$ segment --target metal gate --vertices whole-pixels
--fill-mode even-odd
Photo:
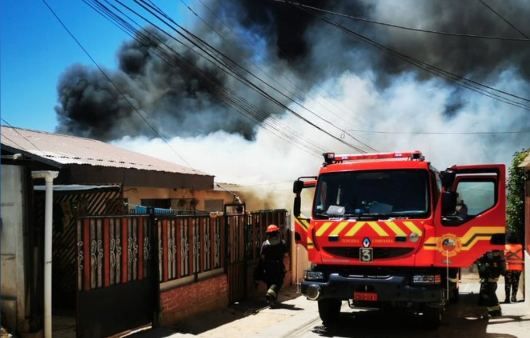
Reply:
[[[151,218],[148,214],[139,216],[116,216],[80,218],[76,221],[77,240],[77,338],[105,337],[147,324],[151,323],[156,313],[155,302],[158,298],[157,293],[158,280],[154,271],[155,258],[154,250],[156,241]]]
[[[272,223],[277,225],[283,230],[284,238],[290,247],[290,235],[287,228],[286,210],[265,210],[247,213],[244,204],[225,205],[225,213],[226,263],[227,279],[229,291],[229,302],[231,303],[243,300],[247,298],[247,277],[250,275],[248,269],[255,266],[259,258],[262,243],[265,239],[266,227]]]
[[[240,301],[245,299],[246,272],[245,255],[245,231],[247,220],[244,204],[229,204],[225,206],[224,214],[225,220],[226,256],[225,254],[228,288],[228,293],[229,303]]]

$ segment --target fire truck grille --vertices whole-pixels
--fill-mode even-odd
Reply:
[[[383,259],[400,257],[408,255],[413,252],[414,248],[373,248],[373,259]],[[351,259],[359,259],[359,251],[360,247],[324,247],[323,249],[329,253],[335,256],[345,257]]]

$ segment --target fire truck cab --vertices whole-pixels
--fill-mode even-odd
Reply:
[[[351,308],[371,308],[396,307],[422,316],[424,324],[430,328],[438,328],[445,306],[458,300],[458,285],[461,268],[471,266],[484,252],[495,249],[502,250],[504,246],[505,223],[505,168],[504,164],[456,165],[440,172],[427,162],[420,151],[401,152],[345,155],[324,154],[324,162],[317,176],[297,178],[293,186],[296,241],[307,249],[312,268],[305,270],[301,290],[308,299],[317,301],[320,317],[327,326],[338,320],[343,301],[347,301]],[[302,191],[309,188],[314,189],[311,210],[302,212]]]

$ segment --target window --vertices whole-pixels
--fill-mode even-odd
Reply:
[[[152,207],[156,208],[169,209],[171,206],[171,200],[169,199],[141,199],[141,205],[147,207]]]
[[[467,212],[469,216],[476,216],[491,208],[495,205],[495,186],[494,182],[488,181],[466,181],[459,183],[457,188],[458,198],[457,202],[460,204],[465,204],[467,207]]]
[[[430,211],[429,198],[429,176],[426,170],[384,170],[339,172],[322,175],[319,179],[313,211],[315,218],[319,219],[344,216],[370,218],[378,218],[382,216],[407,217],[427,217]]]
[[[223,212],[224,201],[221,199],[212,199],[208,200],[209,199],[205,200],[205,205],[204,210],[210,212]]]

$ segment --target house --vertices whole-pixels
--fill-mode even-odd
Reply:
[[[225,306],[230,302],[247,297],[249,266],[256,259],[266,226],[273,221],[286,229],[288,223],[285,210],[249,212],[239,202],[233,187],[214,183],[214,176],[189,168],[90,139],[1,126],[2,168],[1,248],[2,252],[2,324],[7,323],[22,337],[49,336],[51,311],[54,320],[73,320],[76,337],[104,337],[149,323],[156,325],[172,325],[186,316]],[[52,259],[46,259],[49,248]],[[54,213],[49,217],[48,205]],[[48,230],[52,240],[48,245]],[[51,284],[51,295],[46,289]],[[52,282],[47,284],[50,273]]]
[[[133,208],[137,205],[141,205],[185,211],[195,210],[212,211],[222,211],[223,203],[233,201],[234,196],[214,185],[214,176],[180,165],[123,149],[100,141],[77,137],[2,126],[2,154],[20,155],[22,159],[39,163],[40,167],[60,171],[59,175],[54,181],[54,185],[96,185],[115,184],[121,186],[124,201]]]

